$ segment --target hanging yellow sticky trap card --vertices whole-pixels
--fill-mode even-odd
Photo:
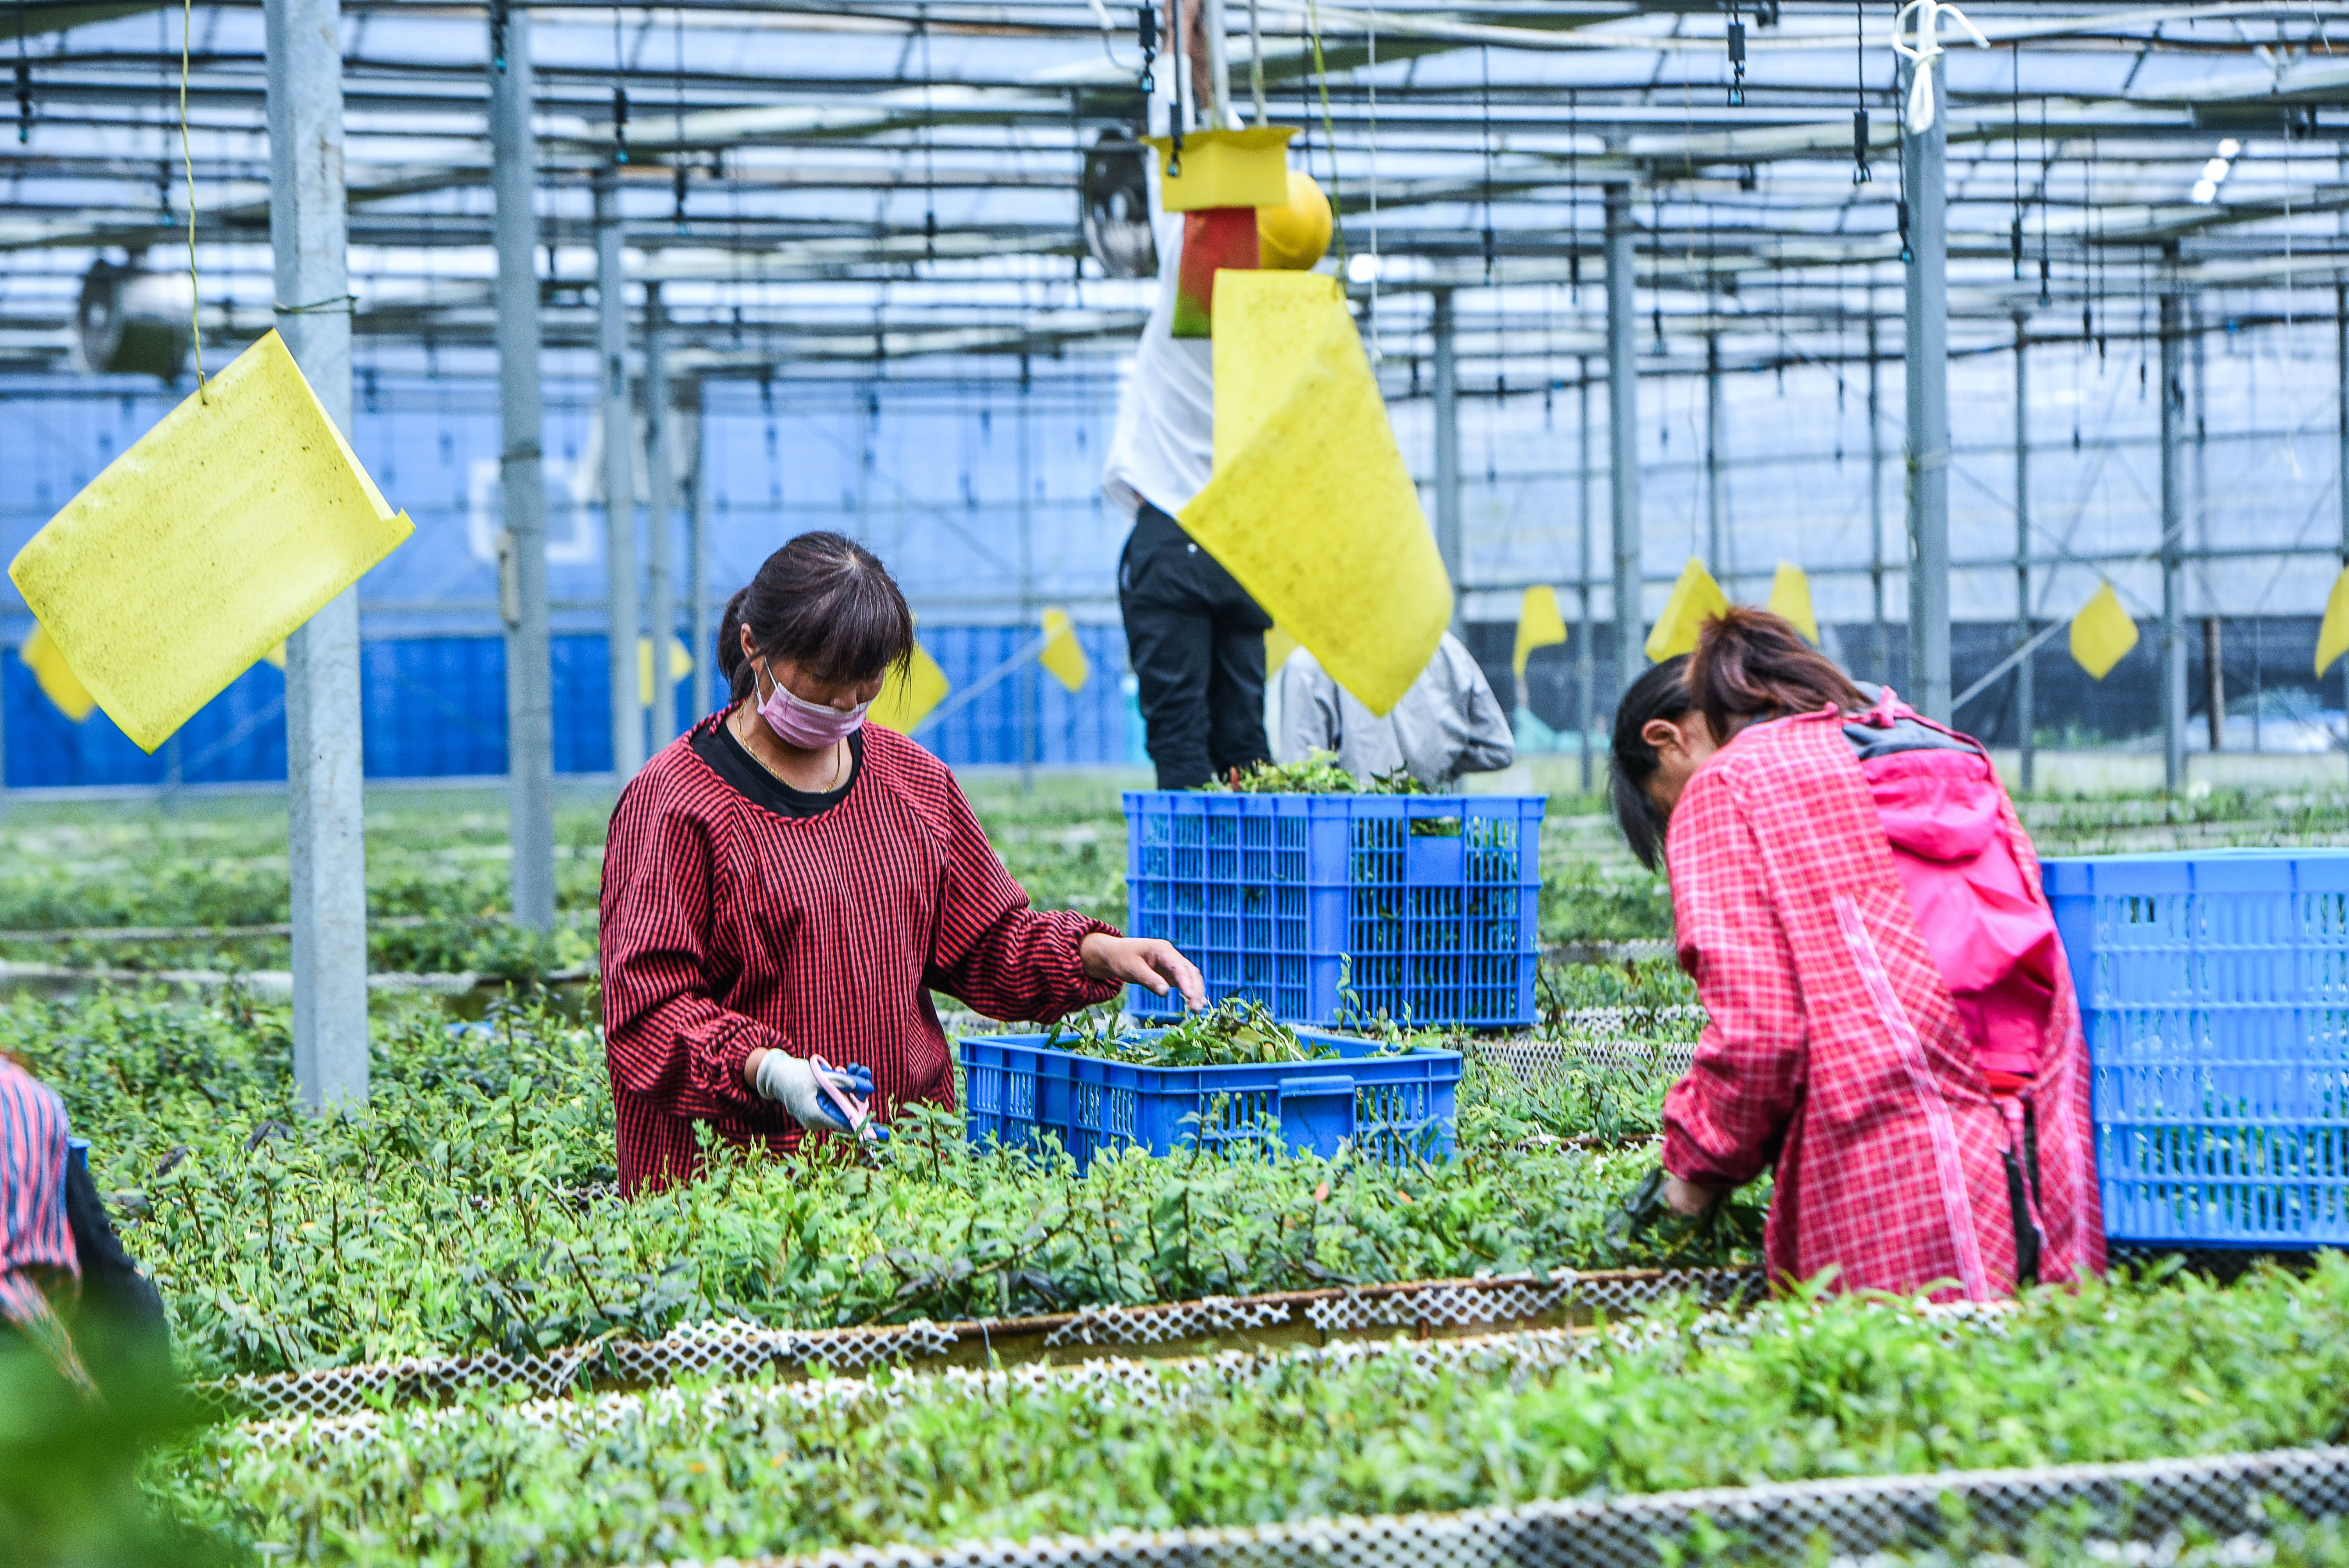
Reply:
[[[120,455],[26,544],[10,567],[9,576],[96,701],[141,748],[152,752],[202,707],[412,533],[409,519],[389,507],[313,393],[278,335],[272,330]]]
[[[1071,694],[1081,691],[1089,678],[1089,662],[1066,611],[1050,607],[1042,613],[1041,628],[1047,639],[1038,662]]]
[[[1695,650],[1702,624],[1724,613],[1730,604],[1719,584],[1699,559],[1691,557],[1672,589],[1663,612],[1651,631],[1644,650],[1651,662],[1661,662]]]
[[[892,665],[885,676],[882,688],[868,711],[869,721],[907,735],[952,691],[951,684],[929,652],[916,642],[905,671]]]
[[[2136,624],[2120,603],[2110,582],[2104,582],[2070,623],[2069,641],[2072,656],[2092,677],[2100,681],[2138,643],[2139,635]]]
[[[32,633],[19,649],[19,658],[33,672],[41,691],[58,710],[76,724],[85,721],[96,707],[96,702],[74,673],[70,665],[45,629],[36,624]]]
[[[1377,715],[1388,713],[1428,664],[1452,615],[1453,592],[1355,326],[1334,279],[1309,273],[1257,271],[1219,273],[1214,357],[1216,396],[1214,476],[1179,517],[1188,535],[1235,576],[1269,615],[1314,654],[1326,672]]]
[[[1783,562],[1777,565],[1766,609],[1789,622],[1811,645],[1819,645],[1820,638],[1806,573],[1794,562]]]
[[[1568,641],[1568,633],[1554,589],[1545,583],[1527,587],[1524,592],[1516,630],[1513,665],[1517,680],[1523,681],[1531,654],[1538,647],[1560,645]]]
[[[1235,129],[1191,131],[1183,138],[1178,165],[1174,144],[1167,136],[1143,139],[1159,153],[1161,209],[1167,212],[1278,206],[1289,200],[1285,147],[1299,132],[1296,128],[1263,126]]]
[[[2344,568],[2331,590],[2320,627],[2314,666],[2316,675],[2321,677],[2344,652],[2349,652],[2349,568]]]
[[[649,707],[656,703],[656,698],[651,638],[639,636],[637,648],[639,704]],[[672,638],[669,652],[669,682],[671,686],[690,676],[694,668],[693,657],[682,639]]]
[[[1277,674],[1287,662],[1290,655],[1300,645],[1297,638],[1277,624],[1264,634],[1266,651],[1266,667],[1268,676]]]

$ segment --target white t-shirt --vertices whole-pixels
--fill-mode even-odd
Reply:
[[[1104,468],[1103,492],[1130,518],[1144,500],[1174,516],[1206,486],[1212,470],[1214,397],[1211,339],[1175,338],[1171,335],[1184,226],[1184,214],[1159,212],[1154,221],[1158,260],[1158,291],[1121,393],[1119,415]],[[1149,160],[1153,208],[1156,212],[1158,177],[1155,153]],[[1163,124],[1164,111],[1159,109],[1152,123]]]

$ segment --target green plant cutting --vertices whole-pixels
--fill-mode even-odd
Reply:
[[[0,1039],[64,1095],[129,1245],[162,1287],[184,1371],[201,1378],[490,1350],[527,1355],[614,1334],[653,1338],[681,1324],[732,1319],[784,1327],[976,1317],[1493,1272],[1746,1261],[1745,1246],[1663,1226],[1619,1247],[1605,1236],[1607,1214],[1655,1163],[1651,1148],[1619,1137],[1637,1105],[1611,1100],[1605,1141],[1568,1141],[1591,1091],[1473,1070],[1463,1089],[1457,1158],[1400,1167],[1356,1158],[1102,1155],[1080,1177],[1066,1159],[973,1150],[956,1114],[902,1116],[876,1170],[840,1161],[719,1160],[710,1178],[636,1203],[614,1198],[612,1113],[599,1036],[542,1006],[499,1008],[483,1024],[454,1026],[425,1007],[378,1022],[371,1105],[363,1115],[316,1119],[292,1102],[287,1011],[241,996],[205,1007],[114,995],[0,1007]]]
[[[181,1513],[292,1562],[563,1565],[757,1556],[831,1547],[1277,1522],[1325,1514],[1385,1514],[1767,1482],[2189,1456],[2339,1441],[2349,1420],[2349,1265],[2333,1257],[2303,1277],[2269,1270],[2225,1289],[2180,1279],[2031,1291],[2013,1311],[1966,1319],[1883,1300],[1795,1295],[1733,1323],[1669,1312],[1647,1332],[1597,1336],[1575,1357],[1426,1357],[1408,1343],[1348,1358],[1274,1354],[1136,1368],[1130,1380],[899,1378],[882,1390],[823,1397],[788,1384],[600,1397],[576,1410],[485,1406],[366,1418],[363,1438],[326,1421],[208,1432],[153,1467],[151,1486]],[[1723,1517],[1719,1556],[1739,1562],[1734,1516]]]

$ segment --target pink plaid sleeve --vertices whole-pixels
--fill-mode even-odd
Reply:
[[[1692,779],[1672,815],[1667,845],[1681,962],[1695,980],[1709,1018],[1687,1073],[1667,1094],[1663,1167],[1684,1180],[1717,1186],[1739,1186],[1759,1175],[1774,1160],[1801,1097],[1806,1064],[1805,1018],[1794,957],[1754,834],[1726,779],[1702,774]]]

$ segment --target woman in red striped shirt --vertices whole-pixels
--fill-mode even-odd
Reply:
[[[609,826],[601,896],[601,954],[607,1058],[616,1101],[620,1186],[634,1193],[698,1173],[697,1122],[735,1145],[790,1152],[809,1130],[845,1131],[840,1096],[871,1097],[879,1121],[906,1103],[954,1104],[949,1049],[929,995],[942,990],[991,1017],[1041,1021],[1112,998],[1129,981],[1204,1003],[1199,973],[1167,942],[1130,938],[1076,913],[1037,913],[997,857],[948,769],[909,738],[862,721],[887,671],[911,656],[913,619],[900,591],[874,555],[834,532],[812,532],[778,550],[726,607],[716,654],[734,702],[665,748],[624,789]]]

